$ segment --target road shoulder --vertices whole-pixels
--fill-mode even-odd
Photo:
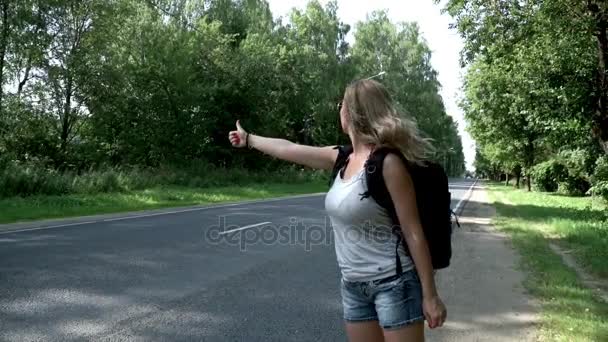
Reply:
[[[219,204],[200,205],[175,207],[127,212],[94,215],[66,218],[52,219],[29,221],[5,224],[0,224],[0,234],[5,234],[24,231],[50,229],[55,228],[84,225],[96,223],[124,220],[128,220],[147,217],[176,214],[187,212],[237,206],[259,203],[263,203],[294,199],[305,197],[311,197],[324,195],[324,193],[310,193],[312,194],[297,195],[263,199],[233,202],[227,202]]]
[[[492,225],[492,219],[496,214],[495,210],[489,203],[487,193],[482,185],[477,185],[474,190],[460,217],[461,228],[456,230],[453,240],[453,255],[452,264],[448,269],[438,272],[437,279],[440,293],[448,309],[448,320],[443,328],[427,332],[427,337],[433,341],[535,341],[537,334],[536,327],[539,321],[539,306],[532,296],[527,293],[523,286],[524,274],[517,267],[520,257],[515,251],[506,235],[496,231]]]

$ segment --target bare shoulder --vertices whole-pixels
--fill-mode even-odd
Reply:
[[[385,158],[383,164],[383,177],[387,188],[395,204],[396,203],[408,203],[415,202],[414,197],[414,192],[413,181],[405,163],[401,157],[394,153],[389,153]]]
[[[383,167],[383,174],[385,178],[391,178],[391,179],[395,176],[402,176],[410,175],[401,157],[396,154],[392,152],[388,153],[384,159],[382,169]]]

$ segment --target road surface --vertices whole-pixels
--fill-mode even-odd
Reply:
[[[158,341],[332,341],[345,340],[339,292],[339,276],[333,244],[333,237],[323,209],[323,195],[181,210],[171,209],[145,216],[127,218],[123,215],[46,222],[13,226],[18,232],[0,232],[0,341]],[[451,180],[454,208],[472,185],[471,181]]]

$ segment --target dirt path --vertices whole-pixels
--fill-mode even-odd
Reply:
[[[440,293],[448,309],[448,321],[442,329],[427,332],[427,341],[493,341],[513,341],[526,342],[535,340],[536,332],[535,324],[538,320],[538,306],[530,295],[526,293],[522,283],[525,276],[517,268],[519,257],[510,245],[510,240],[503,234],[496,232],[490,223],[496,211],[489,205],[486,191],[478,185],[473,193],[460,219],[462,227],[456,231],[453,242],[453,264],[446,270],[440,271],[437,276]]]

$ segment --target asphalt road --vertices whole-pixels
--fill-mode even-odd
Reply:
[[[333,244],[333,237],[323,209],[323,195],[212,207],[166,211],[126,218],[122,215],[47,222],[12,226],[25,231],[0,233],[0,341],[6,341],[274,341],[345,341],[339,291],[339,276]],[[472,182],[452,179],[453,207],[463,198]]]

